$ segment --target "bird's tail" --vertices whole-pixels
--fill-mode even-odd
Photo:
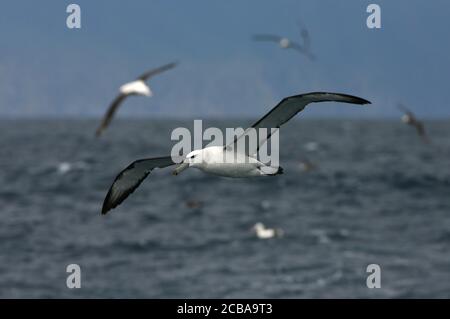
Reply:
[[[267,166],[262,169],[260,169],[264,176],[265,175],[270,176],[274,176],[283,174],[284,171],[282,167],[281,166],[275,167]]]

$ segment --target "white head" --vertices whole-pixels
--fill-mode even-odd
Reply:
[[[260,222],[256,223],[253,227],[253,230],[258,231],[256,232],[260,231],[265,230],[265,226]]]
[[[179,174],[186,169],[190,167],[199,167],[203,162],[203,157],[204,153],[203,150],[195,150],[189,153],[188,153],[186,157],[183,162],[179,164],[175,170],[173,172],[174,176]]]
[[[203,161],[203,159],[204,153],[202,149],[198,150],[195,150],[189,153],[188,154],[183,162],[189,164],[189,167],[195,167],[200,165]]]
[[[280,41],[280,47],[285,49],[289,47],[290,45],[290,40],[286,38],[282,38]]]

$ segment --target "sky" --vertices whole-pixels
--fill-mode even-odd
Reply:
[[[450,81],[450,1],[396,0],[348,0],[344,1],[328,0],[146,0],[74,0],[70,1],[54,0],[2,0],[0,15],[0,118],[31,117],[79,117],[100,118],[114,97],[120,85],[135,78],[148,69],[173,61],[180,62],[178,67],[150,80],[154,97],[131,97],[119,111],[118,117],[259,118],[284,97],[312,91],[329,91],[358,95],[374,103],[367,108],[331,103],[313,105],[304,112],[304,117],[342,117],[369,118],[398,117],[397,103],[404,103],[422,118],[449,118],[450,110],[445,97]],[[274,33],[300,40],[299,20],[307,26],[312,37],[312,49],[318,58],[313,63],[295,51],[282,50],[273,44],[252,42],[251,35],[258,33]],[[81,29],[68,29],[66,25],[66,8],[71,2],[81,6]],[[367,7],[371,2],[381,6],[381,29],[367,29]]]

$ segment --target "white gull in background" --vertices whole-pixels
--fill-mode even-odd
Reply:
[[[68,162],[62,162],[57,165],[57,172],[62,175],[66,174],[73,170],[84,170],[88,169],[88,165],[86,163],[82,162],[76,162],[72,163]]]
[[[300,33],[302,40],[301,44],[294,41],[286,37],[272,34],[256,34],[251,38],[255,41],[268,42],[272,42],[278,44],[280,48],[285,49],[292,49],[304,55],[314,62],[315,56],[311,51],[311,38],[308,30],[303,24],[299,22]]]
[[[175,160],[170,156],[137,160],[124,169],[115,179],[107,194],[102,207],[102,215],[119,205],[137,188],[153,169],[171,166],[181,162],[174,172],[175,176],[190,167],[199,169],[206,173],[227,177],[242,177],[273,176],[283,173],[282,168],[268,166],[258,160],[257,155],[259,149],[271,136],[272,128],[278,129],[306,107],[309,103],[326,102],[339,102],[362,105],[371,103],[366,100],[358,97],[345,94],[320,92],[314,92],[285,98],[251,127],[256,130],[267,128],[268,135],[266,139],[258,141],[257,145],[249,145],[244,154],[240,153],[236,146],[238,140],[246,137],[245,133],[235,139],[233,143],[223,146],[213,146],[192,151],[181,161]],[[230,158],[233,162],[225,162]]]
[[[399,104],[398,107],[404,114],[402,117],[402,122],[415,128],[420,138],[426,143],[430,143],[430,140],[425,130],[425,127],[422,121],[418,120],[412,111],[411,111],[401,104]]]
[[[127,83],[123,85],[119,88],[119,94],[113,101],[109,107],[100,125],[96,131],[96,135],[100,136],[102,133],[108,126],[115,114],[117,110],[124,100],[128,97],[134,95],[148,96],[149,97],[153,95],[153,94],[150,88],[146,83],[147,80],[156,75],[173,68],[178,64],[176,63],[170,63],[149,71],[143,74],[134,81]]]

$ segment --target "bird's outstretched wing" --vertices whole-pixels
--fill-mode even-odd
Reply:
[[[255,41],[265,41],[276,42],[280,42],[282,39],[282,37],[277,35],[267,34],[255,34],[257,35],[253,35],[252,38]]]
[[[97,129],[96,131],[96,135],[97,137],[101,135],[102,133],[108,126],[115,114],[118,108],[127,96],[126,94],[119,94],[113,101],[109,107],[100,125]]]
[[[151,77],[171,69],[175,67],[178,63],[177,62],[173,62],[162,66],[155,69],[150,70],[138,77],[138,80],[146,81],[147,80]]]
[[[312,61],[316,60],[315,59],[315,55],[311,53],[309,49],[295,42],[291,42],[288,48],[293,49],[306,56],[307,57]]]
[[[300,35],[303,41],[303,45],[305,49],[309,50],[311,47],[311,37],[309,31],[306,27],[304,23],[300,20],[299,21],[298,19],[297,24],[300,30]]]
[[[122,171],[119,174],[115,179],[108,192],[105,198],[102,209],[102,215],[106,214],[107,212],[121,204],[142,182],[150,173],[153,169],[166,167],[177,164],[173,161],[171,155],[166,157],[163,157],[137,160]]]
[[[427,134],[426,134],[424,125],[421,121],[417,121],[417,119],[413,124],[416,129],[419,136],[425,139],[427,138]]]
[[[410,122],[406,123],[412,126],[416,129],[417,133],[422,139],[426,144],[431,143],[431,141],[425,130],[425,126],[422,121],[416,118],[415,114],[410,110],[402,104],[397,104],[397,108],[404,113],[409,117],[409,121]]]
[[[285,98],[279,103],[269,112],[250,128],[258,130],[262,128],[266,128],[268,134],[266,138],[258,141],[257,145],[251,145],[246,150],[247,155],[255,155],[258,151],[261,145],[263,145],[271,136],[271,129],[274,128],[278,129],[285,123],[295,116],[299,112],[303,110],[309,103],[326,102],[338,102],[363,105],[364,104],[370,104],[370,102],[364,99],[350,95],[337,93],[317,92],[303,94]],[[246,135],[245,132],[244,134],[236,138],[234,142],[226,147],[228,148],[234,148],[238,140]]]

